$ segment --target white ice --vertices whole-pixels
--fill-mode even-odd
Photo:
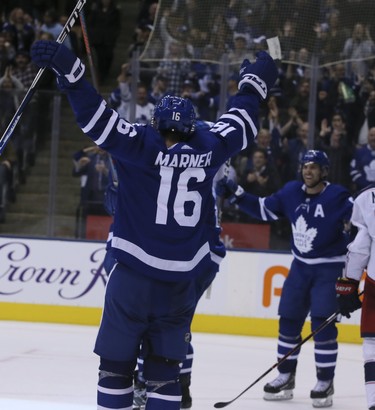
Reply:
[[[97,327],[15,322],[0,322],[0,410],[95,410],[98,358],[92,353]],[[233,399],[274,365],[276,356],[276,339],[270,338],[248,337],[198,333],[192,335],[195,352],[192,383],[193,410],[212,410],[215,402]],[[225,408],[231,409],[254,410],[270,409],[285,410],[297,410],[312,409],[309,393],[315,382],[315,373],[312,342],[308,341],[303,345],[297,371],[296,386],[293,400],[282,402],[267,402],[262,399],[264,384],[278,374],[275,368],[232,404]],[[361,345],[340,344],[338,363],[336,373],[333,409],[348,410],[367,409],[364,389],[362,351]]]

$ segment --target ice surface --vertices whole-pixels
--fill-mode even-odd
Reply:
[[[92,353],[97,327],[86,326],[46,324],[2,321],[0,327],[0,410],[96,410],[96,390],[98,358]],[[274,365],[276,358],[276,339],[198,333],[193,335],[193,344],[195,351],[192,381],[193,410],[212,410],[215,402],[231,400]],[[277,369],[273,370],[226,409],[259,410],[267,409],[288,410],[297,410],[312,409],[310,391],[316,383],[313,353],[313,343],[309,341],[303,345],[297,370],[296,387],[293,400],[282,402],[267,402],[263,400],[263,385],[277,375]],[[367,409],[363,377],[362,345],[340,344],[338,363],[336,373],[333,409],[348,410]]]

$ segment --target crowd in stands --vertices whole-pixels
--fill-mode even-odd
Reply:
[[[109,102],[124,118],[144,123],[148,116],[137,114],[147,108],[147,113],[165,94],[176,94],[192,99],[200,120],[215,121],[219,113],[220,88],[226,85],[228,105],[231,95],[237,91],[237,74],[239,66],[244,58],[252,59],[259,48],[266,48],[265,39],[275,32],[280,38],[283,61],[279,69],[279,79],[260,113],[260,129],[254,147],[232,159],[238,182],[244,186],[245,190],[259,196],[269,196],[288,181],[299,178],[300,160],[308,148],[320,149],[327,153],[331,163],[329,180],[344,186],[354,194],[370,183],[375,182],[375,59],[374,26],[369,19],[370,2],[361,1],[361,9],[351,1],[325,0],[321,9],[306,0],[296,0],[294,7],[285,8],[277,1],[264,2],[231,0],[218,2],[211,8],[205,26],[200,25],[199,11],[204,9],[204,1],[189,2],[187,13],[183,13],[184,2],[176,0],[166,6],[162,3],[157,15],[158,1],[144,1],[143,13],[140,17],[128,55],[130,61],[136,49],[140,56],[140,74],[136,94],[141,90],[142,99],[137,98],[135,118],[130,118],[130,109],[123,109],[132,100],[131,87],[131,74],[127,64],[127,74],[118,76],[119,86],[111,95]],[[309,115],[311,72],[311,57],[317,46],[319,50],[319,75],[317,87],[315,124],[309,124]],[[250,218],[239,211],[227,206],[222,221],[251,222]],[[220,75],[220,66],[224,53],[227,57],[229,73],[225,83]],[[309,130],[313,130],[313,140],[308,138]],[[144,97],[148,89],[148,99]],[[127,93],[121,92],[126,87]]]
[[[124,63],[119,67],[118,86],[110,95],[107,102],[123,117],[135,122],[149,123],[154,105],[166,94],[176,94],[192,99],[200,120],[215,121],[222,110],[222,87],[226,88],[226,104],[230,105],[230,97],[237,92],[238,68],[244,58],[253,59],[258,49],[266,49],[265,39],[278,34],[281,45],[283,63],[279,66],[279,79],[262,106],[259,117],[260,131],[253,147],[231,160],[238,180],[248,191],[260,196],[270,195],[288,181],[299,177],[299,161],[308,148],[322,149],[328,154],[331,164],[329,181],[345,185],[353,194],[375,180],[375,26],[371,19],[371,2],[363,0],[358,3],[350,0],[326,0],[322,2],[295,0],[287,8],[279,1],[219,0],[209,7],[204,0],[159,2],[155,0],[142,0],[140,4],[132,44],[124,53]],[[30,63],[28,52],[33,41],[40,38],[55,38],[66,16],[57,15],[52,1],[38,2],[39,8],[32,9],[27,2],[11,2],[0,5],[2,16],[0,39],[0,76],[8,80],[0,83],[0,93],[8,93],[6,87],[19,90],[14,96],[6,114],[2,110],[0,126],[2,130],[17,102],[35,76],[35,68]],[[87,20],[93,47],[98,58],[98,72],[101,83],[108,75],[121,24],[118,9],[114,0],[97,0],[87,12]],[[40,125],[33,113],[39,112],[30,104],[30,120],[24,120],[25,134],[20,128],[14,142],[15,157],[21,170],[33,162],[32,150],[36,143],[31,131]],[[319,71],[317,85],[315,123],[309,125],[309,113],[311,77],[311,58],[318,49]],[[80,57],[84,52],[80,29],[74,30],[67,43]],[[228,206],[223,215],[223,221],[249,222],[249,217]],[[137,57],[140,69],[138,77],[134,83],[131,70],[132,57]],[[222,61],[228,66],[227,75],[222,77]],[[55,87],[46,77],[46,89]],[[38,139],[43,139],[43,130],[38,129]],[[308,137],[313,129],[313,148]],[[23,7],[12,7],[14,3],[27,4]],[[208,10],[207,16],[201,17],[202,10]],[[66,1],[68,10],[73,6]]]
[[[41,39],[56,40],[76,4],[75,0],[67,0],[63,3],[52,0],[1,0],[0,5],[0,134],[3,134],[38,72],[38,68],[31,62],[30,49],[34,42]],[[35,164],[36,154],[51,133],[52,106],[51,100],[57,89],[54,75],[46,70],[38,83],[38,89],[22,114],[22,119],[18,123],[13,134],[0,158],[0,223],[4,222],[9,204],[16,201],[17,185],[25,184],[29,170]],[[86,24],[96,62],[100,85],[108,81],[109,71],[112,63],[114,50],[121,26],[121,13],[115,0],[95,0],[85,7]],[[63,43],[81,57],[85,54],[83,38],[79,20],[78,19]]]

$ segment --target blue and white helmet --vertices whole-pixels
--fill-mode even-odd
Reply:
[[[314,163],[319,165],[322,173],[321,174],[321,180],[325,180],[328,176],[329,171],[330,163],[329,159],[327,155],[324,151],[316,150],[308,150],[302,158],[300,163],[301,165],[301,170],[302,172],[302,167],[306,164],[310,163]]]
[[[192,102],[188,99],[174,96],[166,95],[159,101],[155,107],[151,123],[152,126],[159,131],[170,131],[183,134],[187,136],[195,131],[196,115]]]
[[[327,169],[328,171],[330,164],[329,159],[326,153],[322,151],[318,150],[308,150],[304,155],[301,160],[301,164],[302,166],[308,163],[314,163],[319,165],[323,169]]]

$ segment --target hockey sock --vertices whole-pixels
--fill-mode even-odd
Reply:
[[[317,370],[317,376],[318,380],[333,380],[335,373],[338,352],[337,333],[337,329],[335,323],[331,323],[314,336],[315,347],[314,351],[316,368]],[[311,319],[312,323],[312,329],[313,331],[324,322],[325,319],[321,318],[313,318]]]
[[[302,341],[300,333],[303,325],[303,321],[298,320],[294,320],[288,319],[281,317],[279,321],[279,333],[277,351],[277,356],[279,360],[287,354],[291,350]],[[297,349],[295,353],[288,357],[282,364],[278,366],[279,373],[290,373],[295,372],[297,364],[298,356],[300,352],[300,349]]]
[[[99,368],[99,377],[97,389],[97,408],[102,410],[111,409],[118,409],[131,410],[133,402],[133,379],[132,375],[134,366],[129,362],[113,362],[101,359],[101,364]]]
[[[193,359],[194,355],[194,351],[193,347],[191,343],[189,343],[188,350],[188,354],[187,352],[186,358],[182,363],[182,367],[180,373],[181,376],[191,374],[192,370]]]
[[[133,386],[132,379],[126,376],[119,374],[103,371],[99,371],[99,378],[97,390],[97,399],[98,409],[132,409],[133,399]]]
[[[375,406],[375,338],[364,338],[363,345],[364,366],[365,380],[365,384],[366,392],[368,407]]]
[[[170,360],[159,357],[151,357],[144,360],[144,375],[146,379],[147,395],[146,410],[179,410],[181,401],[181,387],[178,381],[180,370],[180,366],[178,361]]]

